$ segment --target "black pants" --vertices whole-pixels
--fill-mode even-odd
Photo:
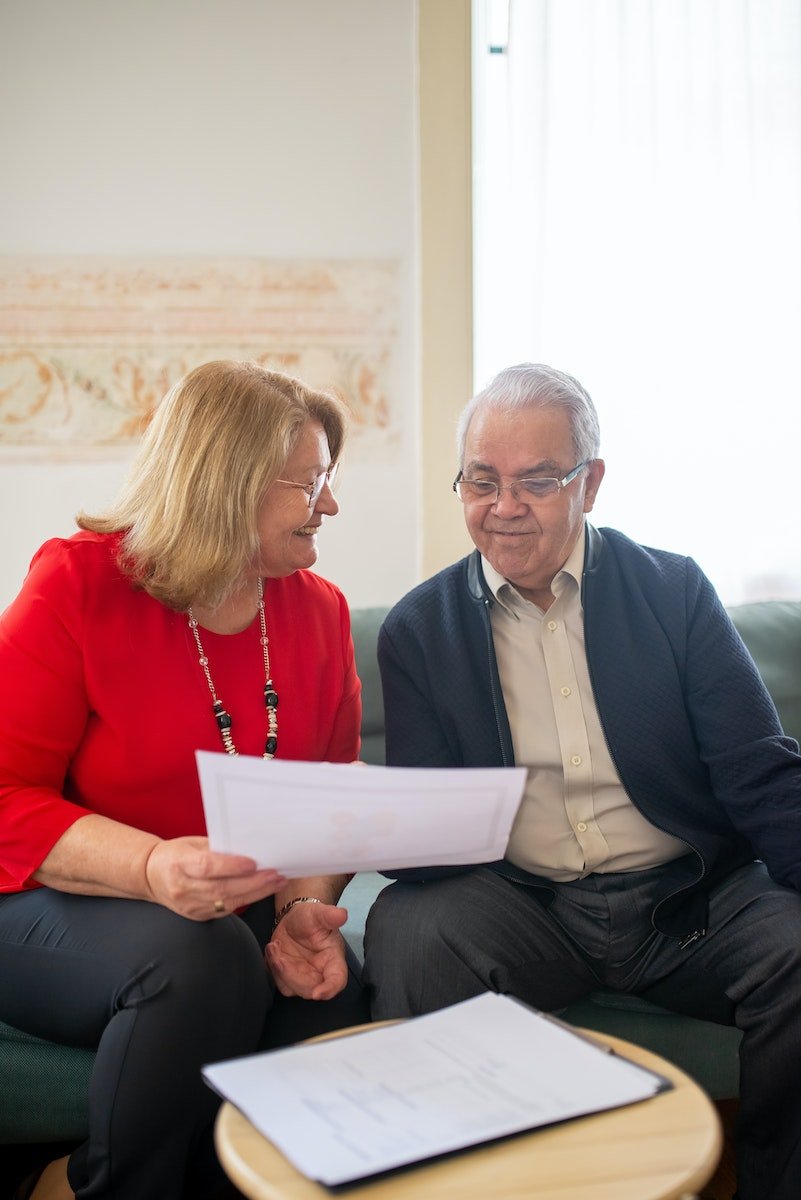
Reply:
[[[97,1049],[89,1095],[89,1139],[71,1155],[68,1172],[71,1187],[82,1200],[138,1200],[212,1196],[222,1180],[213,1152],[211,1130],[219,1100],[203,1082],[199,1070],[206,1064],[369,1019],[354,960],[348,989],[336,1000],[322,1003],[286,999],[276,994],[263,962],[262,947],[269,937],[274,909],[272,898],[253,906],[245,915],[199,923],[182,918],[162,907],[142,901],[75,896],[46,888],[0,897],[0,1019],[20,1029],[58,1042]]]
[[[656,892],[673,865],[648,871],[604,875],[553,885],[554,902],[546,909],[529,890],[484,868],[426,884],[392,884],[380,894],[367,921],[365,979],[373,990],[373,1019],[409,1016],[436,1009],[488,990],[510,993],[543,1010],[556,1010],[602,986],[645,996],[670,1009],[723,1023],[735,1023],[743,1032],[740,1055],[740,1113],[736,1133],[738,1153],[738,1196],[743,1200],[799,1200],[801,1190],[801,895],[774,883],[760,863],[739,868],[711,891],[707,935],[687,946],[654,930],[650,917]]]

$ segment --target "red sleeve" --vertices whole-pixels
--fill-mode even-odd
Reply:
[[[84,582],[74,568],[64,542],[56,540],[46,543],[35,557],[20,594],[0,618],[0,776],[0,891],[18,890],[22,885],[35,886],[29,879],[63,833],[88,810],[65,799],[62,792],[69,763],[82,737],[88,710],[84,684],[81,617]]]
[[[89,811],[168,837],[205,831],[194,751],[221,748],[187,620],[131,586],[117,568],[115,541],[103,535],[80,535],[47,543],[35,558],[20,595],[0,619],[0,849],[0,893],[34,885],[29,879],[67,828]],[[275,651],[275,679],[281,699],[279,714],[279,754],[288,758],[350,762],[359,757],[362,690],[355,669],[348,606],[337,588],[305,571],[284,579],[270,581],[268,622]],[[260,754],[264,743],[263,662],[256,623],[235,637],[207,634],[218,688],[231,705],[241,753]]]

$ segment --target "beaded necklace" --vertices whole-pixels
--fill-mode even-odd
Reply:
[[[263,759],[273,759],[277,749],[277,734],[278,724],[277,717],[278,695],[271,680],[269,649],[263,591],[263,582],[260,577],[257,582],[258,596],[258,611],[260,627],[260,642],[263,652],[265,675],[264,697],[268,726]],[[191,606],[187,609],[188,623],[198,649],[199,663],[204,673],[212,699],[212,710],[218,727],[225,752],[230,755],[239,755],[231,734],[232,718],[217,695],[209,667],[209,661],[202,644],[197,621]]]

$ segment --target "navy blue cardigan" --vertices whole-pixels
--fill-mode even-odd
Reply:
[[[615,530],[588,528],[582,591],[586,650],[593,691],[609,749],[629,798],[652,824],[685,841],[692,852],[677,862],[670,884],[654,905],[654,926],[681,939],[706,929],[707,887],[741,864],[762,858],[775,881],[801,891],[801,759],[796,742],[783,734],[774,705],[749,654],[708,579],[690,558],[642,547]],[[514,765],[512,740],[501,689],[490,624],[492,597],[484,579],[477,550],[408,593],[390,612],[379,634],[378,651],[384,694],[389,765],[466,767]],[[546,882],[505,861],[491,865],[505,876],[548,890]],[[448,869],[395,872],[405,880],[432,878]]]

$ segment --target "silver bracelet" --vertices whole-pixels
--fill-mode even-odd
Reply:
[[[319,898],[308,896],[300,896],[294,898],[286,903],[278,912],[274,917],[273,930],[275,930],[281,921],[291,910],[296,905],[302,903],[313,903],[318,904],[323,902]]]

